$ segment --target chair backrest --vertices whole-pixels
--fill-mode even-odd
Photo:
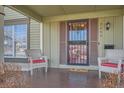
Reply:
[[[29,49],[25,50],[25,53],[27,57],[31,57],[32,59],[36,59],[41,58],[42,54],[40,49]]]
[[[119,59],[124,58],[124,50],[122,49],[107,49],[105,52],[105,56],[106,58],[115,59]]]

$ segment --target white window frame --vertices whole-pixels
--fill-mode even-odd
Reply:
[[[15,25],[17,25],[21,24],[19,25],[23,24],[27,24],[26,38],[26,49],[29,48],[29,40],[30,42],[29,37],[29,29],[30,31],[29,26],[30,28],[29,24],[30,26],[29,19],[30,18],[23,18],[21,19],[22,18],[19,19],[7,20],[6,19],[4,23],[6,24],[3,26],[10,26],[8,25],[12,26],[12,33],[13,37],[12,35],[13,39],[13,43],[12,41],[13,45],[13,54],[12,55],[14,56],[6,56],[4,55],[5,58],[26,58],[26,55],[25,57],[23,56],[24,57],[19,56],[21,57],[16,57],[16,52],[15,45],[14,41],[15,43]]]

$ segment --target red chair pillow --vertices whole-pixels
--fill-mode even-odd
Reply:
[[[106,62],[108,63],[103,63],[100,65],[104,66],[117,68],[118,64],[116,63],[110,63]],[[121,67],[124,67],[124,64],[121,64]]]
[[[43,59],[42,59],[36,59],[31,61],[34,63],[43,63],[47,61]]]

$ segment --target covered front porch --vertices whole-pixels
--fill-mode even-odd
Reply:
[[[108,49],[123,49],[124,47],[124,36],[123,23],[124,7],[120,5],[116,6],[103,6],[89,5],[85,6],[81,5],[77,6],[56,5],[52,6],[46,5],[45,6],[39,5],[35,6],[33,5],[29,5],[21,6],[14,5],[10,6],[7,6],[7,7],[15,10],[23,14],[31,19],[27,21],[25,21],[29,23],[28,27],[29,29],[27,33],[29,33],[29,35],[27,35],[27,49],[41,49],[43,55],[47,56],[49,61],[48,66],[48,73],[45,73],[41,71],[44,69],[34,69],[33,71],[34,73],[31,79],[32,79],[32,87],[100,87],[100,82],[98,78],[98,57],[104,57],[105,55],[105,51]],[[3,29],[1,29],[0,36],[1,37],[0,42],[1,42],[0,49],[0,61],[2,62],[6,61],[15,60],[15,63],[20,65],[23,69],[24,71],[29,67],[24,65],[27,61],[25,57],[24,58],[18,57],[14,58],[5,58],[4,53],[4,40]],[[69,71],[75,69],[79,70],[83,69],[85,71],[83,72],[73,71]],[[0,20],[1,20],[0,25],[3,26],[4,19],[2,16]],[[3,13],[4,8],[3,7],[5,6],[0,6],[0,8]],[[38,23],[39,21],[38,26],[34,26],[36,20]],[[28,78],[28,72],[24,73]],[[50,84],[49,82],[54,82],[54,84]],[[20,61],[23,60],[23,62]],[[34,21],[31,20],[33,19]]]
[[[81,68],[96,69],[98,65],[97,58],[98,57],[104,56],[104,53],[106,49],[123,49],[123,7],[121,6],[11,6],[25,13],[30,14],[31,11],[32,12],[36,12],[32,14],[37,14],[37,17],[36,15],[32,15],[36,20],[41,21],[42,28],[41,31],[41,38],[40,47],[45,55],[47,55],[49,59],[49,67],[60,68],[73,68],[77,67]],[[83,27],[85,28],[81,28],[81,25],[85,25],[85,21],[87,25]],[[79,49],[79,57],[76,56],[78,51]],[[38,15],[42,16],[40,20]],[[46,10],[52,10],[50,11],[44,11]],[[70,22],[71,26],[68,26]],[[73,59],[72,62],[69,60]],[[107,27],[108,25],[109,23],[109,28]],[[30,12],[26,12],[26,11],[30,11]],[[80,31],[81,29],[83,32]],[[78,33],[79,32],[79,35],[77,35]],[[22,8],[25,7],[25,9]],[[79,36],[81,35],[82,37]],[[82,53],[83,50],[83,55]],[[77,61],[80,60],[79,62]],[[83,60],[82,62],[80,61]],[[79,63],[78,65],[76,64]]]

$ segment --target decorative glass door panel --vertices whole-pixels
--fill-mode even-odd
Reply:
[[[68,22],[68,64],[81,65],[88,65],[88,20],[84,20],[82,21],[74,21]]]

